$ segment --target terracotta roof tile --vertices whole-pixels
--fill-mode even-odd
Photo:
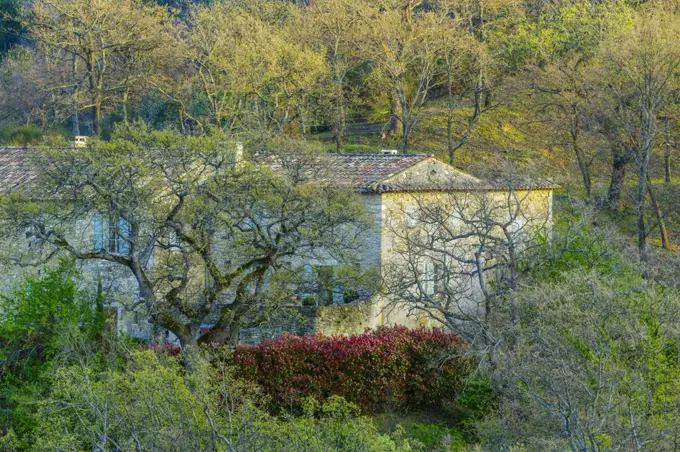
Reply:
[[[412,181],[405,178],[393,178],[391,177],[432,157],[422,154],[383,155],[379,154],[327,154],[320,157],[309,158],[303,157],[304,162],[298,162],[309,168],[305,177],[313,177],[323,182],[364,192],[381,193],[386,192],[427,191],[484,191],[507,190],[509,186],[518,189],[533,189],[538,190],[560,188],[549,180],[538,180],[503,182],[490,182],[480,180],[463,172],[450,167],[450,180],[433,183]],[[29,192],[36,178],[36,173],[30,161],[31,148],[9,147],[0,147],[0,195],[20,191]],[[286,166],[276,155],[262,156],[273,168]],[[290,160],[290,155],[285,158]]]
[[[330,154],[329,159],[329,171],[328,176],[333,182],[360,190],[375,190],[377,184],[402,171],[407,169],[428,158],[428,155],[392,155],[370,154]]]
[[[32,169],[28,156],[28,150],[25,148],[11,147],[0,147],[0,194],[7,194],[20,190],[27,191],[37,176]]]

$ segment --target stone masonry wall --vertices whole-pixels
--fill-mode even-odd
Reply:
[[[417,210],[420,204],[450,203],[449,194],[438,192],[404,193],[383,193],[383,210],[381,255],[383,278],[385,270],[392,265],[399,265],[400,255],[397,248],[404,245],[395,234],[401,230],[408,227],[407,222],[410,215]],[[528,191],[516,191],[513,196],[521,201],[522,209],[529,221],[529,227],[544,229],[544,233],[550,238],[552,231],[552,220],[553,198],[552,190],[544,190]],[[379,317],[378,324],[399,324],[411,327],[427,326],[432,327],[437,326],[435,321],[427,316],[423,309],[412,310],[412,306],[400,305],[393,303],[380,295],[377,299]],[[476,302],[480,295],[480,289],[475,278],[469,278],[469,281],[463,282],[461,286],[467,286],[469,293],[469,303],[463,309],[473,310],[479,307]],[[483,196],[492,203],[500,206],[507,202],[508,192],[499,191],[495,192],[473,194],[462,192],[454,196]],[[464,246],[465,240],[456,244]],[[409,226],[418,228],[417,224]],[[470,243],[475,239],[471,238]]]
[[[317,333],[341,335],[362,333],[366,328],[374,328],[380,325],[402,324],[410,327],[435,326],[423,313],[416,315],[408,312],[408,307],[387,310],[388,301],[377,295],[372,300],[320,307],[308,306],[291,306],[288,313],[276,319],[269,326],[244,330],[241,334],[241,341],[250,345],[286,332],[300,335]],[[84,278],[84,289],[94,293],[100,280],[110,304],[116,311],[119,332],[143,339],[168,335],[148,323],[146,314],[138,302],[136,282],[129,270],[121,266],[101,261],[87,261],[78,264]],[[406,212],[419,202],[439,202],[445,194],[434,192],[416,193],[388,193],[361,196],[375,220],[374,227],[366,232],[361,258],[362,269],[379,268],[384,269],[395,257],[394,248],[397,244],[392,229],[403,226]],[[549,236],[552,229],[552,190],[516,192],[516,196],[525,198],[527,215],[535,219],[536,227],[546,227]],[[38,267],[23,267],[11,264],[4,259],[0,263],[0,270],[4,276],[0,280],[0,293],[8,293],[25,275],[37,275],[45,269]],[[31,253],[27,241],[23,236],[0,242],[2,255],[17,258],[27,258]],[[91,218],[78,222],[69,232],[68,237],[77,237],[79,243],[85,247],[94,245],[94,233]],[[496,202],[503,202],[507,195],[506,191],[488,194]],[[423,171],[413,177],[427,177],[427,171]],[[400,178],[409,176],[401,173]]]
[[[75,264],[82,276],[81,289],[93,296],[96,292],[100,281],[109,306],[115,313],[119,333],[148,340],[154,333],[154,328],[148,323],[146,314],[138,302],[138,286],[130,270],[117,264],[101,261],[79,261]],[[0,279],[0,293],[6,294],[11,293],[24,278],[29,276],[38,277],[48,268],[57,264],[58,257],[53,258],[45,265],[34,266],[19,265],[15,262],[38,262],[40,257],[35,253],[35,245],[29,247],[29,242],[24,236],[18,235],[16,237],[1,239],[0,244],[0,271],[4,277]],[[94,245],[94,231],[92,219],[84,219],[75,223],[66,233],[67,238],[83,250],[90,250]]]

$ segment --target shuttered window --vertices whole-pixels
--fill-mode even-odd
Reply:
[[[127,257],[130,253],[130,244],[131,224],[124,217],[110,215],[108,216],[98,213],[94,217],[94,243],[93,245],[94,251],[103,251]]]

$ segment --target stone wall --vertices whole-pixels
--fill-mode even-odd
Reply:
[[[318,307],[316,311],[316,332],[327,335],[354,335],[363,333],[366,329],[377,327],[380,323],[379,313],[376,311],[377,305],[374,300],[368,300],[340,305],[334,305]]]
[[[316,315],[317,307],[313,306],[302,306],[293,305],[283,307],[276,316],[270,319],[266,325],[250,328],[242,329],[240,333],[239,340],[241,344],[250,345],[255,345],[265,340],[272,339],[286,333],[301,336],[313,334],[317,331],[316,325]]]
[[[493,215],[507,215],[507,209],[503,209],[508,202],[509,197],[521,206],[522,217],[517,220],[526,224],[517,227],[532,231],[528,239],[534,239],[542,233],[551,238],[552,228],[553,190],[522,190],[511,193],[506,191],[486,192],[457,192],[452,193],[436,192],[391,192],[382,194],[382,208],[383,212],[381,250],[381,269],[383,278],[392,266],[401,266],[406,246],[402,237],[408,234],[407,230],[420,230],[426,234],[425,227],[413,219],[421,205],[428,206],[439,204],[448,205],[459,203],[469,214],[479,208],[481,202],[485,202],[498,207]],[[385,297],[378,297],[378,303],[381,314],[380,324],[399,324],[411,327],[427,326],[434,327],[438,323],[421,308],[414,309],[414,305],[400,305]],[[472,313],[479,308],[478,301],[482,293],[476,278],[469,277],[464,281],[457,281],[462,292],[468,292],[467,301],[463,300],[460,309]],[[469,246],[471,256],[475,247],[475,237],[455,242],[457,246],[462,248]],[[463,232],[464,225],[452,219],[451,229]]]
[[[97,290],[100,280],[109,307],[115,310],[118,332],[142,339],[149,339],[155,333],[152,325],[148,323],[146,314],[138,301],[138,286],[131,272],[123,266],[103,261],[77,261],[76,266],[82,276],[81,289],[93,297]],[[38,277],[49,268],[57,264],[59,256],[54,257],[45,265],[20,265],[16,262],[30,263],[39,262],[42,256],[38,255],[35,248],[24,236],[18,235],[9,239],[5,238],[0,243],[1,254],[0,269],[4,277],[0,281],[0,293],[7,294],[12,292],[27,276]],[[64,232],[68,239],[83,250],[90,250],[94,245],[94,229],[92,219],[88,218],[77,222]]]

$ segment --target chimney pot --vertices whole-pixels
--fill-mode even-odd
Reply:
[[[73,143],[74,147],[78,148],[82,148],[87,146],[88,138],[90,137],[84,136],[74,136]]]

